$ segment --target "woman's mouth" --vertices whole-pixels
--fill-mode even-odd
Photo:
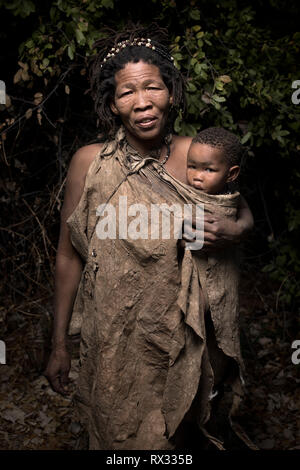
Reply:
[[[141,128],[146,129],[150,128],[154,126],[158,118],[150,116],[152,117],[146,117],[137,121],[136,120],[136,125]]]

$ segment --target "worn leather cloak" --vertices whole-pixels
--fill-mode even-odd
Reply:
[[[148,221],[149,231],[142,239],[133,239],[124,233],[124,224],[119,231],[119,218],[124,222],[124,196],[128,208],[137,203],[148,209],[149,215],[153,205],[166,203],[165,210],[172,204],[204,204],[206,211],[234,218],[240,194],[213,196],[201,193],[173,178],[157,160],[142,157],[129,146],[125,139],[124,131],[121,127],[114,140],[106,143],[89,168],[81,200],[67,221],[72,242],[85,263],[75,302],[68,334],[81,334],[80,357],[80,370],[76,396],[82,420],[88,431],[90,449],[173,449],[175,444],[172,439],[193,403],[193,417],[202,431],[222,450],[222,443],[207,432],[205,425],[210,415],[210,403],[216,389],[217,375],[222,376],[223,358],[230,358],[237,366],[233,380],[234,398],[230,416],[231,422],[242,393],[241,383],[243,370],[239,341],[238,308],[238,273],[235,251],[230,249],[208,256],[186,249],[181,256],[176,235],[167,239],[160,236],[156,239],[150,239],[150,216]],[[108,214],[103,207],[107,203],[116,216],[116,238],[102,239],[100,222]],[[205,319],[210,314],[218,346],[210,346]],[[176,218],[169,210],[172,231]],[[128,225],[137,221],[136,217],[128,215]],[[127,229],[135,234],[135,224]]]

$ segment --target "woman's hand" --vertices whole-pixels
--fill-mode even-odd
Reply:
[[[243,232],[243,226],[239,222],[239,220],[234,220],[227,217],[223,217],[215,215],[205,215],[204,220],[204,241],[203,250],[215,250],[223,248],[229,244],[235,243],[239,243],[241,240]]]
[[[231,220],[227,217],[223,217],[214,215],[205,215],[204,220],[203,232],[198,230],[196,220],[193,219],[192,228],[192,233],[195,241],[189,237],[189,233],[183,233],[181,246],[185,246],[186,242],[189,242],[189,248],[194,251],[198,251],[197,243],[199,247],[199,242],[204,237],[203,246],[199,249],[206,251],[211,250],[213,251],[224,248],[226,245],[234,243],[239,243],[242,233],[242,229],[238,221]],[[193,244],[195,244],[195,248],[193,249]]]
[[[60,346],[54,348],[51,353],[44,375],[48,380],[54,391],[66,396],[68,392],[67,386],[68,382],[68,377],[71,366],[70,354],[68,352],[66,346]]]
[[[248,205],[243,197],[241,197],[241,203],[238,212],[238,216],[237,220],[224,216],[209,214],[205,213],[204,216],[203,232],[198,230],[198,234],[196,227],[202,225],[195,222],[197,222],[195,218],[192,219],[192,231],[194,236],[195,242],[192,241],[187,234],[183,233],[181,244],[181,246],[185,246],[186,242],[195,243],[195,248],[196,246],[196,242],[204,238],[203,246],[201,249],[205,251],[213,251],[224,248],[226,246],[233,243],[236,244],[240,242],[252,229],[254,224],[253,217]],[[196,248],[195,251],[201,251]]]

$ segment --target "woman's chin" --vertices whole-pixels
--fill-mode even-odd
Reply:
[[[130,133],[134,136],[135,140],[136,139],[143,141],[155,141],[161,139],[164,133],[164,129],[155,125],[152,126],[146,127],[136,127],[135,131]]]

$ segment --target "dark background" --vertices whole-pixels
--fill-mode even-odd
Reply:
[[[299,107],[291,103],[292,81],[300,80],[299,59],[299,3],[295,1],[226,1],[221,3],[204,1],[153,1],[133,6],[133,2],[87,0],[81,6],[83,16],[89,20],[87,35],[94,29],[100,32],[105,24],[119,30],[130,19],[146,23],[153,19],[168,29],[171,43],[179,36],[180,68],[197,90],[188,92],[189,109],[183,121],[178,123],[179,133],[193,135],[197,130],[213,125],[223,125],[237,133],[241,138],[250,130],[252,135],[245,143],[248,151],[240,183],[242,193],[246,198],[255,216],[255,228],[242,247],[241,292],[241,341],[247,369],[247,397],[242,408],[242,422],[252,438],[262,449],[299,449],[299,398],[296,393],[300,378],[298,365],[291,362],[293,340],[300,340],[299,323],[299,203]],[[0,2],[1,31],[0,36],[0,79],[5,81],[10,105],[0,105],[1,159],[1,259],[3,275],[1,281],[0,339],[5,340],[7,348],[7,365],[0,365],[1,400],[0,449],[72,449],[76,444],[79,431],[74,424],[72,402],[53,394],[41,374],[47,361],[52,318],[53,274],[65,175],[71,157],[80,146],[97,141],[98,132],[92,101],[88,94],[87,65],[88,47],[75,41],[75,54],[58,53],[59,45],[71,43],[78,19],[76,11],[70,12],[68,8],[79,8],[77,3],[70,0],[65,2]],[[40,69],[40,76],[34,72],[31,60],[37,53],[19,45],[30,39],[43,23],[46,27],[44,36],[53,37],[53,57],[49,59],[56,72],[52,74],[47,69]],[[231,75],[234,83],[219,92],[226,100],[218,109],[211,103],[203,114],[202,93],[211,91],[217,75]],[[198,57],[199,51],[204,51],[203,61],[210,64],[208,78],[199,78],[189,65],[192,56]],[[198,23],[212,44],[199,45],[191,31]],[[23,65],[29,63],[29,78],[13,79]],[[78,342],[75,338],[72,343],[75,380]],[[229,49],[238,50],[241,63],[231,62]],[[41,120],[39,125],[37,93],[42,93]],[[252,92],[253,83],[262,82],[261,92]],[[278,124],[290,133],[278,137]],[[57,17],[50,18],[49,11],[54,5]],[[42,59],[48,57],[41,40]],[[252,67],[256,76],[246,75]],[[193,102],[198,103],[197,111],[193,111]],[[32,117],[28,116],[28,109],[32,109]],[[248,13],[253,19],[245,19]],[[40,39],[34,38],[35,46]]]

